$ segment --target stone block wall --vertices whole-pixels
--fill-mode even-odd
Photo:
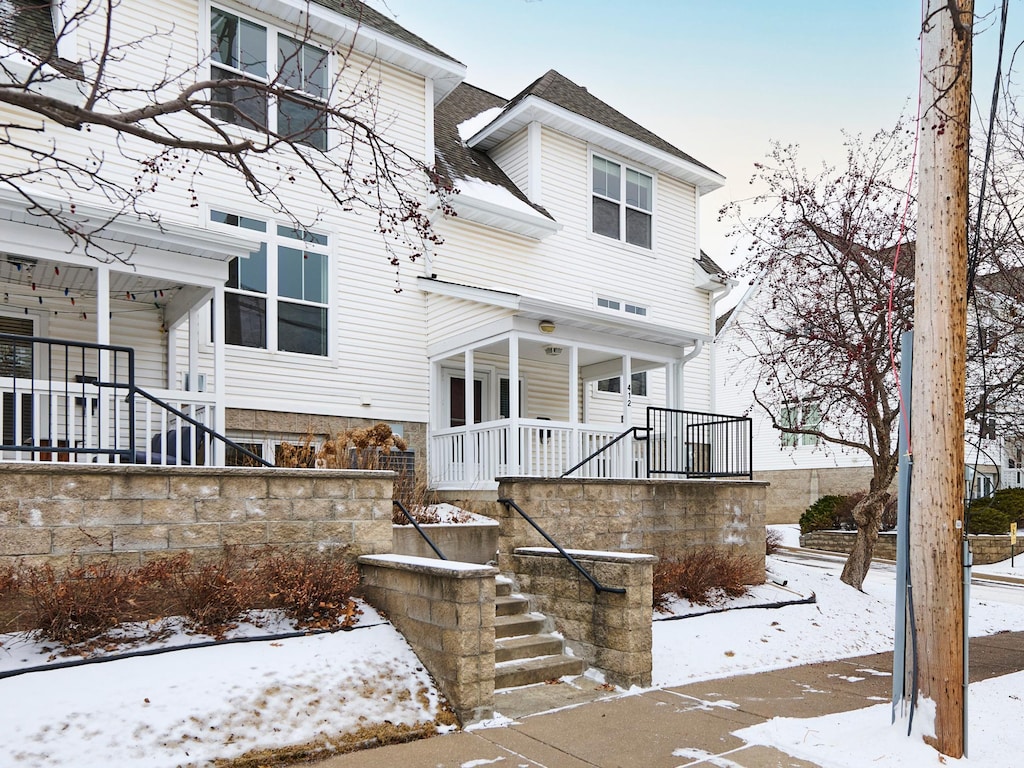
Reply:
[[[304,547],[350,547],[353,554],[390,552],[393,473],[337,470],[24,464],[0,463],[0,563],[50,564],[60,568],[113,559],[126,565],[138,565],[151,557],[188,551],[199,557],[218,557],[224,545]]]
[[[870,467],[822,467],[822,468],[755,471],[753,479],[769,483],[766,496],[766,524],[796,523],[808,507],[824,495],[847,495],[868,490],[873,472]],[[895,481],[891,490],[895,491]]]
[[[648,555],[569,550],[570,554],[603,586],[625,588],[625,595],[599,591],[556,550],[548,548],[517,548],[511,558],[517,588],[530,599],[531,609],[544,613],[564,637],[567,645],[574,653],[605,673],[609,682],[625,687],[651,685],[652,669],[652,592],[653,568],[658,558]]]
[[[364,594],[370,603],[385,612],[394,625],[404,636],[436,681],[461,721],[465,723],[493,717],[495,665],[495,577],[498,571],[492,567],[409,556],[369,555],[359,558]]]
[[[763,565],[765,554],[765,483],[741,480],[594,480],[499,478],[499,498],[511,498],[564,548],[620,552],[637,552],[667,556],[695,547],[710,545],[747,554]],[[511,553],[519,546],[547,546],[545,541],[519,514],[496,502],[491,514],[499,520],[499,567],[504,571],[512,570]]]
[[[970,543],[974,565],[981,565],[999,562],[1011,558],[1010,535],[969,535],[968,539]],[[801,547],[848,554],[852,548],[855,532],[851,531],[814,531],[800,536]],[[896,560],[896,532],[888,531],[880,533],[873,552],[874,558]],[[1021,548],[1018,544],[1018,556]]]

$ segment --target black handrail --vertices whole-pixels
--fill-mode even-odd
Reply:
[[[402,502],[393,498],[393,505],[397,506],[404,515],[415,528],[420,535],[432,549],[439,559],[444,560],[449,560],[441,551],[422,528],[420,525],[406,508]]]
[[[647,440],[648,434],[639,434],[649,432],[648,428],[634,426],[617,436],[566,471],[560,477],[563,479],[598,456],[632,433],[636,440]]]
[[[523,510],[512,500],[506,498],[499,498],[498,502],[516,511],[529,523],[571,564],[592,584],[597,592],[605,592],[617,594],[625,594],[627,589],[619,587],[606,587],[596,580],[587,570],[556,542]]]
[[[216,432],[189,415],[141,388],[133,385],[131,389],[131,394],[138,394],[183,420],[196,427],[200,432],[220,441],[251,459],[266,467],[273,467],[273,464],[223,435]]]

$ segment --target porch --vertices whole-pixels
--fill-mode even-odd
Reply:
[[[3,294],[0,306],[0,461],[79,462],[143,461],[157,464],[184,459],[224,464],[225,446],[203,440],[205,429],[224,432],[224,324],[208,322],[208,315],[222,306],[230,259],[246,256],[254,246],[250,240],[182,223],[111,214],[84,204],[75,207],[85,238],[74,241],[45,217],[26,214],[24,201],[0,193],[0,279]]]
[[[706,334],[675,325],[658,324],[643,316],[574,307],[555,302],[426,280],[439,317],[447,317],[446,336],[431,342],[431,416],[428,433],[428,481],[437,490],[492,490],[500,477],[623,479],[751,478],[751,435],[749,419],[714,413],[713,358]],[[450,322],[459,315],[476,320],[476,328]]]

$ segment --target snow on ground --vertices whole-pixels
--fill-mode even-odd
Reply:
[[[349,632],[217,646],[71,668],[30,673],[0,680],[0,698],[5,704],[0,733],[3,755],[19,768],[207,766],[217,757],[232,757],[257,749],[327,739],[389,721],[399,726],[431,725],[442,709],[436,689],[403,638],[368,608],[359,628]],[[839,582],[842,558],[806,560],[785,552],[769,559],[771,582],[762,589],[768,603],[787,593],[795,600],[814,592],[817,602],[774,609],[735,610],[653,623],[654,685],[658,687],[888,650],[892,648],[895,575],[891,566],[873,565],[862,594]],[[829,768],[936,765],[935,751],[920,746],[919,740],[879,735],[890,719],[887,706],[811,720],[774,720],[741,732],[743,739],[775,746]],[[1006,767],[1017,763],[1022,675],[971,685],[972,753],[968,764]],[[973,586],[970,624],[973,635],[1024,629],[1024,585],[985,584]],[[0,669],[44,663],[54,649],[30,643],[22,637],[0,636]]]
[[[168,653],[31,673],[0,680],[0,698],[5,704],[0,736],[4,757],[20,768],[75,765],[82,768],[211,765],[214,759],[236,757],[251,751],[330,740],[387,722],[400,727],[429,727],[442,710],[438,692],[406,641],[367,606],[372,619],[353,631],[189,649]],[[38,662],[39,646],[3,637],[8,659],[16,657]]]
[[[1021,691],[1024,687],[1024,671],[971,684],[969,692],[967,757],[959,760],[941,756],[921,739],[925,732],[931,730],[932,719],[921,711],[915,714],[912,737],[907,738],[907,721],[898,716],[894,725],[890,724],[892,707],[887,703],[839,714],[804,719],[778,718],[733,733],[749,743],[772,746],[792,756],[813,762],[825,768],[900,768],[948,765],[979,766],[986,768],[1009,768],[1020,764],[1019,722],[1022,714]]]

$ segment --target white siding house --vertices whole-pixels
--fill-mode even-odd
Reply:
[[[456,188],[449,216],[435,211],[434,227],[443,239],[422,260],[403,266],[400,292],[374,219],[324,199],[316,174],[301,166],[282,168],[278,156],[252,158],[261,173],[281,174],[280,206],[315,214],[302,230],[255,199],[236,172],[207,160],[200,173],[167,167],[144,199],[160,221],[115,209],[99,188],[84,188],[73,195],[76,216],[112,223],[97,240],[118,258],[96,259],[15,194],[0,191],[0,279],[4,284],[0,332],[134,349],[134,385],[271,460],[277,442],[382,420],[407,437],[432,484],[440,488],[490,488],[501,474],[557,475],[632,426],[645,426],[646,406],[705,412],[716,410],[711,350],[714,305],[731,284],[699,249],[697,221],[701,196],[723,185],[722,176],[551,70],[509,101],[466,84],[464,65],[357,1],[174,0],[120,4],[112,17],[113,39],[124,45],[147,37],[147,44],[110,63],[117,78],[128,83],[162,72],[191,72],[195,80],[243,73],[247,65],[221,50],[226,30],[267,41],[271,69],[274,42],[297,37],[326,63],[332,99],[368,85],[380,128],[405,154],[431,164]],[[54,395],[54,351],[3,337],[6,367],[2,372],[5,460],[123,460],[126,453],[146,452],[154,435],[182,424],[148,404],[141,419],[124,411],[120,363],[88,346],[81,365],[57,366],[77,390]],[[58,39],[62,61],[85,62],[102,41],[105,20],[95,13],[64,37],[46,24],[69,16],[77,4],[55,0],[53,16],[22,10],[0,32],[47,60],[46,40]],[[47,126],[26,140],[58,148],[85,163],[92,152],[123,163],[126,179],[140,171],[127,160],[137,139]],[[645,460],[641,444],[629,440],[601,471],[636,474]],[[70,205],[66,189],[40,179],[33,192],[57,207]],[[5,122],[40,122],[14,107],[0,107]],[[206,461],[231,460],[220,442],[210,442]],[[9,169],[17,160],[9,144],[0,144],[0,161]],[[47,87],[76,88],[74,73]],[[269,120],[286,120],[284,104],[271,108]],[[68,455],[40,452],[45,445],[65,447]]]

